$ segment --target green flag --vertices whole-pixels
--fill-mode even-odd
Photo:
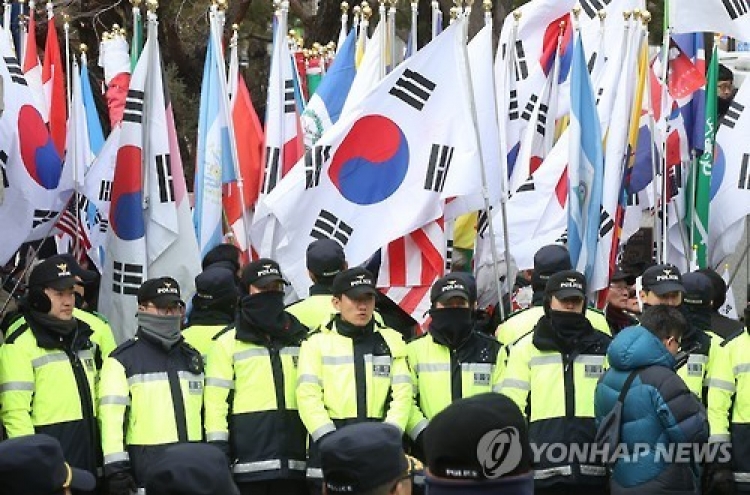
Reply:
[[[131,72],[134,70],[143,48],[143,28],[140,10],[136,6],[133,9],[133,33],[130,56],[131,62]]]
[[[694,208],[692,212],[692,239],[697,248],[697,263],[700,268],[707,268],[707,256],[708,226],[712,168],[714,161],[715,138],[717,129],[717,102],[718,62],[717,45],[714,44],[706,85],[705,126],[704,153],[700,156],[694,173],[695,181],[695,189]]]

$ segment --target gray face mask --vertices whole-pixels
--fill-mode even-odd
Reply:
[[[168,350],[178,343],[181,337],[181,325],[182,315],[165,315],[165,316],[142,312],[138,312],[137,317],[140,330],[155,339],[162,343],[163,347]]]

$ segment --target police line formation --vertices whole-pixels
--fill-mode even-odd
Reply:
[[[240,266],[240,250],[229,243],[217,246],[205,257],[188,313],[178,283],[170,277],[150,278],[139,287],[136,336],[117,346],[105,317],[85,308],[98,277],[67,254],[52,256],[33,267],[17,312],[6,318],[0,356],[0,417],[7,437],[33,443],[20,449],[52,448],[41,434],[56,438],[69,466],[89,472],[83,494],[97,482],[101,492],[119,495],[146,487],[151,471],[178,444],[207,443],[221,460],[218,474],[229,469],[240,493],[371,493],[391,493],[413,483],[412,461],[402,455],[402,438],[410,455],[427,462],[427,494],[457,482],[454,493],[566,493],[735,493],[750,483],[747,432],[748,333],[739,322],[716,313],[726,286],[713,270],[701,270],[682,275],[673,265],[656,264],[638,275],[619,270],[612,279],[609,303],[604,313],[587,306],[585,276],[573,269],[565,246],[548,245],[536,252],[530,282],[534,303],[498,324],[476,306],[477,288],[472,274],[455,271],[437,280],[430,290],[431,305],[426,333],[414,328],[389,328],[390,314],[375,311],[379,295],[372,272],[362,267],[348,268],[341,244],[327,238],[310,243],[306,258],[311,296],[287,307],[284,303],[285,278],[277,262],[265,258]],[[0,477],[21,476],[14,456],[0,456]],[[599,438],[613,433],[618,454]],[[14,440],[5,440],[0,449],[18,447]],[[635,296],[636,275],[642,290]]]

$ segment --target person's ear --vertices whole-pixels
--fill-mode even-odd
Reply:
[[[340,311],[341,301],[339,297],[333,296],[332,299],[332,304],[334,308],[336,311]]]

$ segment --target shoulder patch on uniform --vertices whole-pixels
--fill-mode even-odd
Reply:
[[[137,342],[136,337],[129,339],[124,342],[118,346],[111,352],[109,357],[115,357],[121,354],[126,350],[134,346]]]

